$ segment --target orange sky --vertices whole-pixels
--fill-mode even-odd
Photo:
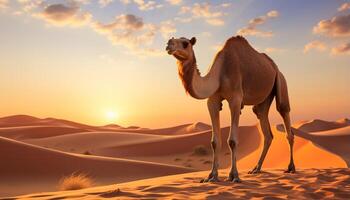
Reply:
[[[62,1],[47,1],[42,5],[34,5],[30,9],[26,2],[19,3],[12,1],[0,6],[0,24],[2,28],[0,39],[0,116],[19,114],[26,114],[41,117],[56,117],[96,125],[115,123],[125,126],[134,125],[145,127],[162,127],[199,121],[210,123],[205,101],[196,100],[186,95],[177,74],[175,59],[167,55],[164,50],[167,39],[172,36],[198,37],[195,50],[200,70],[205,73],[217,49],[227,38],[248,27],[254,31],[245,36],[255,48],[270,55],[287,78],[292,106],[292,121],[319,118],[331,120],[350,116],[350,94],[349,90],[350,54],[346,47],[349,41],[349,27],[340,33],[335,30],[344,24],[330,22],[331,18],[350,19],[349,10],[339,11],[342,1],[320,0],[317,4],[310,2],[269,0],[264,2],[252,0],[197,2],[182,1],[178,4],[164,3],[156,1],[157,6],[145,8],[133,2],[124,4],[119,1],[103,6],[96,2],[72,4]],[[241,118],[241,124],[255,124],[257,120],[251,111],[251,107],[246,107]],[[226,103],[221,118],[223,125],[228,125],[230,120]],[[277,115],[273,104],[271,119],[273,123],[280,123],[281,119]],[[327,29],[319,23],[323,20],[330,24]],[[261,24],[252,24],[253,18],[262,20]],[[101,27],[113,24],[112,30]],[[186,11],[186,7],[192,8],[192,12]],[[55,19],[58,14],[65,17]],[[63,5],[63,9],[53,9]],[[130,34],[123,35],[124,31]]]

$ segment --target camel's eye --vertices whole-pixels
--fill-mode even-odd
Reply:
[[[182,42],[183,48],[187,49],[185,48],[187,48],[189,43],[185,41],[186,42]]]

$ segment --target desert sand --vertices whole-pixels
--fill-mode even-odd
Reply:
[[[176,175],[138,181],[86,189],[82,190],[61,192],[42,193],[27,195],[10,198],[11,200],[20,199],[41,199],[45,200],[54,199],[224,199],[252,199],[250,198],[262,199],[350,199],[350,169],[342,169],[334,168],[332,169],[306,169],[300,170],[295,174],[284,174],[282,170],[270,169],[266,172],[255,175],[250,175],[245,171],[241,172],[242,183],[238,184],[234,184],[229,182],[207,183],[199,183],[200,179],[209,172],[199,172]],[[227,171],[222,171],[220,179],[227,175]]]
[[[0,156],[3,160],[0,166],[0,175],[1,179],[0,184],[0,196],[7,196],[16,193],[22,193],[47,190],[48,191],[57,190],[57,181],[64,176],[77,172],[82,172],[87,174],[97,181],[105,184],[108,183],[122,182],[165,175],[182,173],[194,171],[192,169],[176,166],[131,160],[92,156],[74,154],[57,151],[27,144],[13,140],[0,137],[0,148],[1,146]]]
[[[93,179],[94,185],[100,187],[81,190],[27,195],[10,199],[20,198],[24,199],[33,198],[52,199],[77,198],[95,199],[116,197],[116,199],[139,198],[187,199],[189,195],[193,199],[227,199],[235,197],[246,198],[251,197],[271,199],[294,197],[316,198],[320,197],[341,198],[348,197],[350,174],[348,168],[350,147],[348,143],[350,135],[349,119],[342,119],[334,122],[319,120],[304,121],[294,124],[293,132],[296,134],[294,151],[297,173],[288,175],[281,173],[288,165],[288,145],[283,128],[279,125],[272,127],[274,138],[270,149],[263,166],[264,173],[256,175],[248,175],[247,171],[255,166],[261,153],[263,142],[259,125],[239,127],[238,166],[244,183],[235,185],[227,182],[199,184],[199,180],[207,175],[211,167],[210,126],[203,123],[191,123],[167,128],[151,129],[134,126],[125,128],[114,124],[103,126],[92,126],[60,119],[48,118],[44,119],[23,115],[0,118],[0,156],[3,161],[0,166],[0,197],[6,197],[41,192],[57,191],[59,179],[74,173],[84,173]],[[226,127],[222,129],[223,147],[220,157],[221,178],[227,175],[230,159],[229,149],[225,143],[230,128]],[[195,154],[197,146],[201,148],[201,154]]]

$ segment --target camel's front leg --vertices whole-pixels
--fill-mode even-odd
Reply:
[[[242,98],[238,97],[231,98],[233,99],[228,100],[229,105],[231,114],[231,126],[230,133],[228,139],[228,144],[231,150],[231,168],[227,181],[236,182],[236,183],[241,182],[238,172],[236,162],[237,146],[238,142],[237,137],[239,121],[241,106]]]
[[[218,159],[220,150],[221,150],[221,146],[222,142],[221,143],[220,123],[219,114],[221,106],[221,98],[217,96],[214,96],[209,98],[207,104],[211,119],[212,125],[212,133],[211,144],[213,152],[213,161],[211,173],[209,174],[207,178],[204,179],[200,182],[215,182],[219,181],[218,176],[218,171],[219,163]]]

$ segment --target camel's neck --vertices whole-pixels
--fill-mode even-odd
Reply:
[[[218,90],[220,83],[221,60],[218,55],[207,73],[203,78],[200,74],[197,65],[195,57],[193,55],[193,59],[183,62],[178,62],[178,67],[179,75],[182,81],[186,91],[188,93],[193,97],[197,99],[205,99],[211,96]]]

